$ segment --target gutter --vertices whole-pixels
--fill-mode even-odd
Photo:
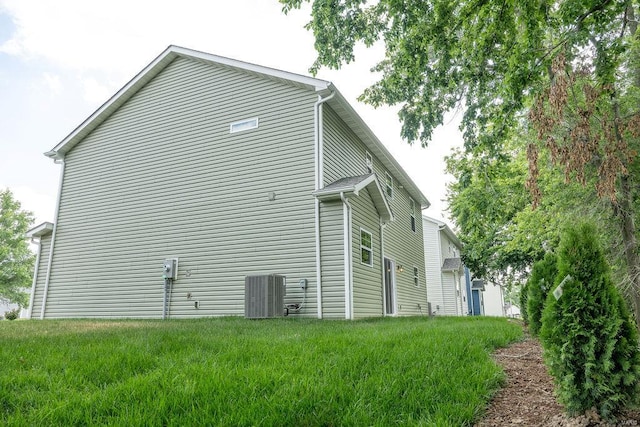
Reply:
[[[314,164],[316,173],[315,180],[315,191],[317,191],[322,187],[323,173],[323,137],[322,114],[321,104],[329,100],[335,96],[335,92],[333,90],[327,97],[323,98],[319,94],[318,99],[314,105]],[[323,316],[322,303],[322,285],[321,262],[320,222],[320,202],[316,196],[315,201],[315,236],[316,268],[317,307],[317,317],[321,320]]]
[[[44,286],[42,304],[40,316],[41,321],[44,317],[45,313],[51,274],[51,270],[55,244],[59,219],[60,203],[64,177],[65,166],[64,155],[54,151],[46,152],[45,156],[52,158],[56,164],[60,164],[62,165],[60,173],[58,193],[56,204],[50,249],[48,260],[46,277]]]
[[[383,308],[384,312],[383,315],[387,316],[388,309],[386,306],[386,300],[387,302],[386,293],[387,291],[385,283],[386,279],[385,261],[384,242],[384,230],[387,225],[387,223],[380,222],[380,259],[382,275],[383,297]]]
[[[36,286],[37,280],[41,253],[42,249],[41,238],[38,238],[38,249],[35,262],[35,266],[31,293],[27,318],[30,319],[32,318],[33,306],[35,298]]]

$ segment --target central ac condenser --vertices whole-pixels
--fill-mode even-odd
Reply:
[[[268,275],[250,276],[245,276],[245,318],[252,318],[254,319],[263,318],[284,317],[284,297],[286,290],[286,280],[285,276],[273,274]]]

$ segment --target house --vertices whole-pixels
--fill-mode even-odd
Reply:
[[[450,228],[443,222],[426,216],[422,216],[425,259],[425,265],[428,299],[431,305],[431,313],[437,315],[467,315],[469,311],[467,300],[467,295],[465,275],[465,268],[462,262],[461,255],[462,244]]]
[[[494,283],[489,282],[485,284],[484,301],[484,305],[485,315],[501,317],[507,316],[503,287]]]
[[[49,232],[39,231],[41,249],[32,292],[31,318],[99,317],[175,318],[244,315],[245,276],[276,274],[286,277],[286,302],[294,316],[339,319],[352,319],[374,316],[427,314],[422,222],[416,219],[428,200],[331,82],[183,48],[172,45],[45,155],[60,164],[61,179],[54,222]]]

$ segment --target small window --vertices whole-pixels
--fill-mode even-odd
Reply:
[[[414,284],[417,288],[419,285],[419,271],[417,267],[413,267],[413,276]]]
[[[253,119],[248,119],[235,122],[230,124],[230,133],[235,133],[248,130],[253,129],[258,127],[259,122],[258,118],[251,118]]]
[[[370,233],[363,229],[360,229],[360,237],[361,259],[361,263],[371,266],[373,265],[372,237],[371,233]]]
[[[410,198],[410,223],[411,229],[414,233],[416,230],[416,205],[414,200]]]
[[[393,198],[393,179],[391,175],[387,172],[386,175],[386,193],[389,198]]]
[[[373,172],[373,160],[371,155],[367,150],[365,153],[365,164],[368,172],[371,173]]]

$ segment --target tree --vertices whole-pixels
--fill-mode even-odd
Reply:
[[[34,261],[34,257],[25,238],[25,233],[33,222],[33,216],[31,212],[21,210],[21,205],[13,196],[9,189],[0,192],[0,301],[16,303],[23,307],[28,306],[28,295],[24,290],[30,287]]]
[[[620,410],[637,399],[640,376],[640,354],[638,348],[638,334],[623,300],[611,280],[610,271],[596,237],[597,231],[594,226],[584,223],[568,228],[562,237],[558,251],[558,273],[552,289],[548,296],[542,319],[541,339],[544,347],[544,359],[555,379],[557,397],[570,415],[582,414],[593,407],[603,418],[611,418]]]
[[[552,252],[548,252],[543,259],[534,264],[527,285],[527,309],[529,324],[529,331],[534,335],[538,335],[541,327],[541,320],[545,302],[548,294],[554,284],[557,273],[557,256]]]
[[[307,28],[313,31],[318,56],[311,70],[324,66],[335,68],[354,59],[354,48],[358,42],[370,46],[377,42],[384,43],[385,57],[372,69],[382,75],[380,80],[364,92],[360,99],[373,105],[399,105],[403,138],[426,145],[447,111],[461,107],[465,109],[462,125],[467,153],[479,150],[498,155],[505,154],[501,147],[513,136],[536,128],[538,140],[528,144],[529,176],[528,184],[535,206],[542,198],[537,183],[540,165],[538,159],[542,150],[550,151],[556,168],[564,169],[567,178],[586,183],[595,178],[599,194],[611,200],[623,245],[627,275],[637,319],[640,323],[640,266],[636,226],[638,165],[633,163],[640,139],[640,62],[637,20],[639,4],[637,0],[543,0],[529,1],[507,0],[404,0],[281,0],[285,13],[305,2],[312,2],[312,16]]]

